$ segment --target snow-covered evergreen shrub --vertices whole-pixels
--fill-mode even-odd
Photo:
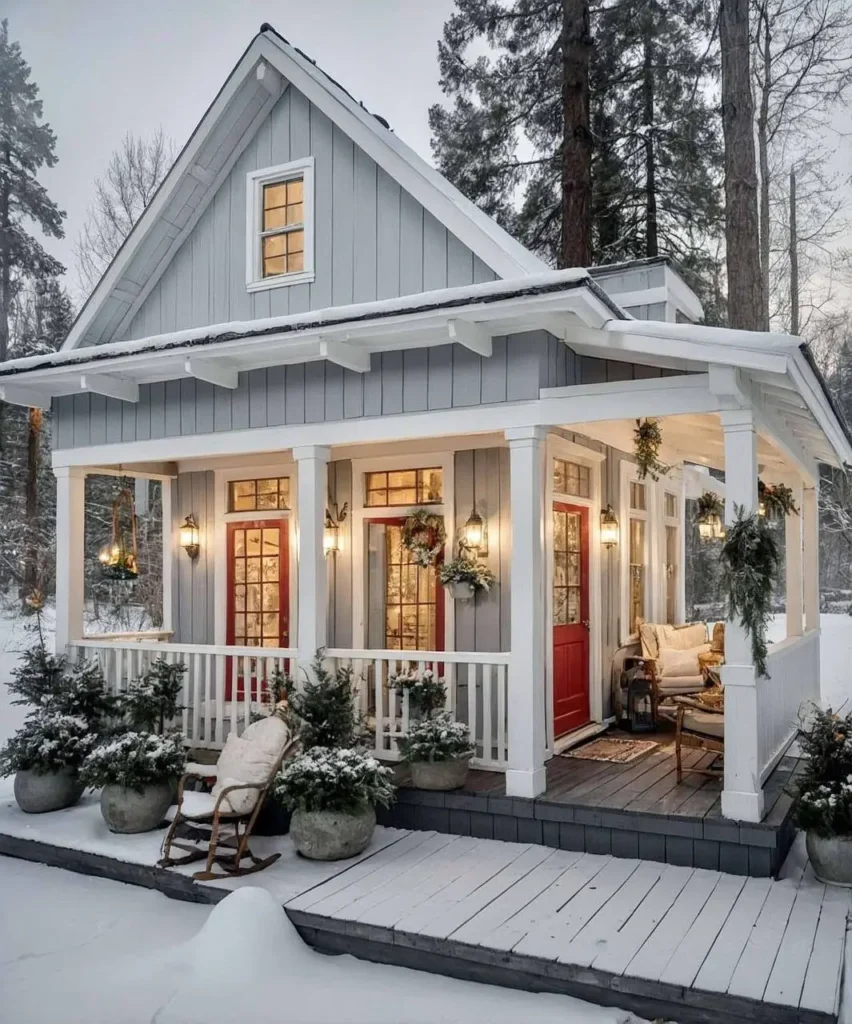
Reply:
[[[356,813],[368,805],[388,806],[393,798],[392,770],[384,767],[373,757],[351,749],[330,749],[315,747],[286,763],[276,779],[273,791],[275,796],[289,808],[307,811],[332,811]]]
[[[421,673],[413,669],[406,672],[402,672],[391,676],[388,681],[388,687],[409,693],[409,709],[417,716],[428,717],[444,708],[446,700],[446,687],[444,679],[436,677],[435,673],[430,669],[425,670]]]
[[[361,722],[354,703],[354,675],[351,665],[340,665],[333,674],[323,662],[322,651],[318,651],[313,661],[311,671],[301,691],[293,689],[289,695],[289,709],[298,732],[303,749],[315,747],[336,748],[349,748],[357,743],[361,730]]]
[[[800,743],[804,756],[801,773],[796,777],[794,791],[794,819],[799,828],[812,831],[823,837],[838,835],[852,835],[852,714],[842,716],[813,704],[809,709],[810,724],[800,735]]]
[[[485,564],[472,559],[461,556],[441,565],[438,570],[439,579],[442,585],[447,586],[454,583],[467,583],[476,591],[483,591],[488,592],[497,579],[494,574]]]
[[[127,690],[120,698],[120,709],[129,723],[137,730],[163,733],[167,723],[174,719],[183,708],[179,703],[186,667],[182,662],[173,664],[160,657],[153,662],[142,676],[130,683]]]
[[[398,740],[398,745],[403,758],[408,762],[440,762],[472,757],[474,751],[468,728],[464,723],[454,721],[451,713],[444,712],[412,723],[406,736]]]
[[[7,776],[20,771],[34,771],[40,774],[55,772],[65,768],[79,768],[98,740],[98,734],[92,731],[89,722],[83,717],[46,710],[38,710],[27,717],[23,725],[0,751],[0,775]]]
[[[80,779],[96,789],[111,784],[142,791],[145,786],[158,784],[179,777],[184,773],[186,765],[186,754],[181,733],[160,734],[130,731],[119,735],[98,745],[84,760],[80,773]]]

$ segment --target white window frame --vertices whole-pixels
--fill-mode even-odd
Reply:
[[[658,532],[653,525],[657,520],[658,489],[651,478],[640,479],[637,464],[622,460],[620,474],[620,508],[619,512],[620,530],[620,616],[619,629],[622,644],[626,643],[633,634],[630,627],[630,518],[642,518],[645,522],[645,620],[651,622],[657,622],[659,593],[658,573],[654,572],[659,560],[654,556],[658,546]],[[644,512],[630,510],[630,485],[633,481],[645,485],[646,507]]]
[[[314,258],[315,205],[314,174],[314,157],[308,157],[283,164],[250,172],[246,175],[246,287],[250,293],[281,287],[313,282],[315,278]],[[303,178],[304,255],[303,270],[299,272],[263,277],[261,244],[263,204],[263,188],[267,185],[298,179]]]
[[[239,468],[218,469],[214,471],[214,507],[215,525],[214,586],[214,643],[219,647],[227,644],[227,598],[228,576],[227,547],[227,525],[232,522],[283,519],[288,520],[288,551],[289,649],[297,648],[298,624],[298,523],[296,510],[298,506],[298,467],[292,460],[287,459],[280,462],[261,465],[244,465]],[[272,478],[288,477],[290,481],[290,509],[229,512],[229,497],[230,483],[236,480]]]
[[[446,535],[445,550],[453,553],[455,548],[454,473],[455,451],[443,451],[352,460],[352,570],[353,580],[352,621],[353,650],[366,650],[366,589],[367,585],[365,532],[368,520],[407,516],[420,506],[365,506],[365,474],[378,471],[441,468],[443,473],[443,502],[426,505],[431,513],[443,516]],[[441,587],[444,597],[444,648],[447,653],[455,650],[455,628],[454,603],[446,588]]]
[[[664,619],[667,605],[666,544],[666,527],[674,527],[677,531],[677,585],[675,595],[674,620],[675,624],[684,622],[685,572],[685,503],[683,485],[679,475],[673,473],[671,477],[662,477],[658,483],[660,519],[660,537],[659,541],[660,563],[660,613]],[[675,498],[675,516],[668,517],[665,513],[665,496],[668,492]]]
[[[602,574],[600,530],[600,518],[602,489],[601,472],[607,455],[551,433],[547,440],[547,477],[545,483],[545,560],[546,698],[547,755],[551,755],[557,742],[554,735],[553,692],[553,581],[554,569],[552,508],[555,501],[589,508],[589,612],[590,616],[589,655],[590,721],[598,723],[603,721],[606,682],[603,671],[602,645],[603,641]],[[580,464],[590,468],[590,498],[558,493],[554,489],[554,471],[557,458]]]

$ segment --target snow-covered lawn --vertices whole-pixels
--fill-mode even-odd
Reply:
[[[599,1008],[568,997],[531,994],[432,976],[410,970],[317,954],[303,943],[276,900],[265,890],[253,887],[238,890],[215,908],[172,901],[158,893],[19,861],[0,860],[3,915],[0,925],[0,1019],[15,1024],[95,1024],[244,1024],[281,1024],[282,1020],[296,1024],[514,1024],[619,1024],[637,1019],[622,1011]]]

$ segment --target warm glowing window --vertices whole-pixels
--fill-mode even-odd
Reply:
[[[304,213],[304,179],[300,177],[287,181],[267,184],[262,187],[263,205],[261,224],[262,274],[264,278],[277,275],[304,271],[304,246],[305,236]]]
[[[645,619],[646,565],[645,543],[646,531],[646,522],[642,519],[631,517],[629,527],[630,615],[630,626],[631,632],[635,632],[638,628],[639,623]]]
[[[369,507],[418,505],[442,503],[443,499],[443,475],[442,468],[432,468],[370,472],[365,475],[365,504]]]
[[[285,644],[283,638],[286,634],[284,611],[282,605],[283,568],[281,527],[264,527],[233,529],[232,566],[231,572],[233,591],[233,643],[238,646],[261,647],[279,647]]]
[[[586,466],[557,458],[554,462],[554,473],[553,488],[556,493],[576,496],[587,498],[591,497],[590,469]]]
[[[579,514],[556,507],[552,511],[553,523],[553,551],[554,563],[553,586],[553,626],[578,624],[581,620],[581,520]]]
[[[278,477],[232,481],[229,487],[229,512],[250,512],[290,509],[290,482],[288,477],[279,478]]]
[[[438,590],[435,566],[421,567],[412,560],[411,552],[402,544],[402,527],[388,524],[385,536],[386,583],[385,596],[385,648],[391,650],[436,650],[436,639]]]
[[[672,624],[676,623],[677,609],[677,596],[680,583],[680,532],[679,499],[676,494],[666,491],[663,499],[664,527],[664,589],[666,622]]]
[[[647,507],[646,500],[646,488],[645,484],[635,481],[630,481],[630,509],[637,511],[646,511]]]

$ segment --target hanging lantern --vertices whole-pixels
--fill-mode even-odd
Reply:
[[[181,525],[179,533],[180,539],[180,544],[184,549],[190,559],[196,559],[200,551],[200,535],[198,522],[193,514],[186,516],[183,524]]]
[[[102,573],[105,578],[112,580],[135,580],[138,576],[137,520],[133,495],[129,489],[123,488],[119,493],[112,505],[112,532],[111,541],[100,550],[98,557],[102,567]],[[122,509],[126,509],[129,523],[122,525],[121,518]]]
[[[480,554],[486,554],[484,521],[481,515],[473,508],[463,528],[463,543],[464,547],[475,550]]]
[[[600,536],[601,542],[608,550],[619,543],[620,532],[618,520],[611,506],[607,505],[606,509],[601,512],[600,529]]]

